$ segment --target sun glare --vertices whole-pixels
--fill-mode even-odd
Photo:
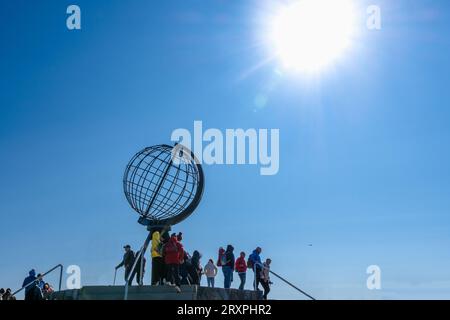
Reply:
[[[350,45],[354,30],[355,12],[351,0],[298,0],[292,4],[282,7],[273,19],[271,27],[270,42],[275,49],[275,53],[285,68],[303,72],[315,72],[319,71],[337,59]]]

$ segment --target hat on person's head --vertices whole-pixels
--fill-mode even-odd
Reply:
[[[33,269],[32,268],[29,272],[30,277],[31,276],[35,276],[36,274],[35,270]]]
[[[129,248],[130,248],[132,247],[128,244],[123,247],[124,249]]]

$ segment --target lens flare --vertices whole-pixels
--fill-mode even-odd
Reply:
[[[289,5],[281,8],[272,20],[270,39],[271,44],[275,49],[275,53],[285,68],[303,72],[316,72],[322,69],[337,59],[350,45],[354,33],[355,17],[355,11],[351,0],[299,0]]]

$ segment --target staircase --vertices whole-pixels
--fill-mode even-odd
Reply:
[[[184,285],[181,288],[181,293],[177,293],[174,287],[170,286],[131,286],[128,290],[128,300],[261,300],[261,292],[257,292],[248,290],[226,289]],[[124,300],[124,286],[87,286],[80,289],[67,290],[55,292],[53,296],[54,300]]]

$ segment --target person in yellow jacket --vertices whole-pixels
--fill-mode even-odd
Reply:
[[[152,265],[152,270],[151,285],[158,285],[156,284],[163,285],[163,278],[165,278],[165,266],[164,261],[162,255],[162,248],[161,235],[159,231],[154,231],[152,235],[151,249]]]

